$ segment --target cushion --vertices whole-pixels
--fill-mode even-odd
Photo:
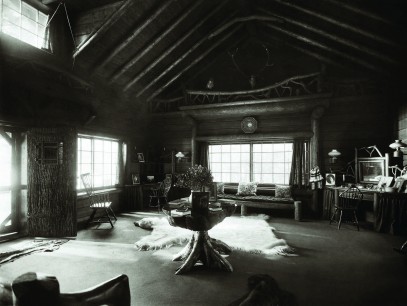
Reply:
[[[256,195],[257,187],[257,183],[255,182],[240,182],[238,186],[237,193],[236,195],[244,196],[251,195]]]
[[[217,193],[219,194],[223,194],[224,192],[225,183],[221,182],[219,182],[215,183],[217,184]]]
[[[291,198],[291,192],[292,186],[288,185],[276,185],[275,196],[277,198]]]

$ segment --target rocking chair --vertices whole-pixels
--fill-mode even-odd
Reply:
[[[92,209],[92,213],[87,222],[87,225],[94,223],[110,223],[112,229],[114,226],[112,220],[117,221],[117,219],[111,207],[111,203],[112,203],[109,199],[109,194],[105,193],[95,194],[93,188],[91,181],[91,177],[90,173],[86,173],[80,175],[82,181],[90,203],[90,208]],[[102,214],[98,216],[98,219],[95,219],[96,214],[99,210]]]

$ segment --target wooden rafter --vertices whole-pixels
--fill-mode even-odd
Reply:
[[[384,18],[383,17],[368,11],[360,9],[352,5],[342,2],[344,1],[330,0],[323,0],[325,1],[346,9],[353,12],[366,17],[392,25],[394,24],[392,21]]]
[[[0,134],[9,144],[10,145],[14,144],[13,143],[13,139],[0,127]]]
[[[162,78],[169,72],[173,69],[183,60],[190,54],[195,50],[199,48],[202,44],[208,41],[207,38],[208,37],[204,37],[201,39],[196,43],[186,52],[174,62],[165,70],[159,75],[151,81],[142,89],[138,92],[136,96],[138,97],[140,96],[147,90]]]
[[[169,0],[162,5],[153,13],[140,25],[126,38],[117,46],[114,49],[110,51],[108,56],[99,63],[96,64],[93,70],[93,74],[97,70],[104,66],[117,56],[121,51],[127,47],[138,37],[140,33],[150,25],[174,0]]]
[[[317,47],[326,51],[330,53],[332,53],[357,64],[365,67],[375,71],[384,72],[376,66],[373,65],[363,60],[337,50],[330,47],[326,45],[309,38],[281,28],[274,25],[268,24],[266,26],[279,32],[287,35],[303,42],[310,45]]]
[[[79,46],[73,54],[74,58],[78,56],[80,53],[84,51],[89,44],[98,39],[110,29],[112,25],[118,21],[127,11],[132,4],[133,6],[134,0],[127,0],[122,4],[120,8],[113,13],[112,14],[106,22],[97,30],[86,40]]]
[[[304,8],[298,5],[282,0],[273,0],[285,6],[291,7],[296,10],[314,17],[316,17],[330,23],[343,28],[354,32],[364,36],[372,39],[376,41],[390,45],[394,47],[398,47],[396,43],[380,36],[353,26],[348,24],[344,22],[339,21],[324,15],[316,12],[309,9]]]
[[[211,58],[209,63],[206,63],[202,69],[200,69],[193,74],[195,75],[189,76],[188,77],[188,81],[190,82],[195,79],[196,79],[196,77],[200,75],[206,70],[210,67],[211,67],[213,63],[214,63],[223,55],[222,53],[218,53],[218,54]],[[245,35],[235,41],[228,46],[229,49],[232,49],[241,44],[243,41],[248,39],[249,38],[248,35]]]
[[[264,21],[273,21],[282,22],[282,20],[278,18],[270,16],[253,15],[251,16],[234,18],[234,19],[228,22],[210,34],[208,37],[210,39],[218,35],[233,25],[237,23],[238,23],[255,20]]]
[[[230,0],[224,0],[214,9],[209,12],[205,17],[184,35],[180,38],[168,49],[139,73],[129,82],[128,82],[124,88],[125,92],[135,84],[145,75],[166,57],[175,49],[179,46],[190,36],[197,31],[198,27],[199,28],[225,5]]]
[[[176,20],[175,22],[157,37],[154,41],[128,61],[128,62],[112,75],[110,82],[111,83],[117,80],[120,76],[131,68],[145,55],[158,44],[159,44],[164,37],[165,37],[172,31],[198,7],[204,0],[200,0],[198,1],[194,1],[192,5],[180,16]]]
[[[223,37],[214,43],[212,46],[199,56],[197,57],[186,67],[173,77],[166,83],[155,91],[146,101],[150,101],[161,92],[170,85],[189,69],[195,65],[205,57],[214,49],[222,43],[232,35],[238,30],[242,27],[240,25],[228,33]]]
[[[369,55],[375,57],[380,60],[384,60],[395,65],[399,64],[391,58],[383,54],[347,39],[334,35],[315,27],[305,23],[295,20],[291,18],[272,13],[270,11],[263,9],[258,9],[264,13],[272,14],[272,15],[277,17],[286,22],[290,23],[318,34],[331,40]]]

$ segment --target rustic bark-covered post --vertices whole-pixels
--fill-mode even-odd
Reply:
[[[310,143],[310,163],[311,168],[315,167],[320,165],[319,154],[319,136],[320,120],[325,110],[323,107],[318,107],[313,110],[311,117],[311,127],[313,134]],[[318,189],[316,188],[313,192],[312,206],[312,210],[314,213],[318,213]]]

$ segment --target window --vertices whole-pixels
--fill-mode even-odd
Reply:
[[[101,188],[112,187],[119,183],[119,141],[117,140],[81,135],[78,138],[78,158],[77,167],[78,179],[81,174],[87,173],[91,173],[92,180],[94,188]],[[77,184],[77,189],[83,189],[82,181],[79,178]]]
[[[48,44],[47,29],[46,27],[49,16],[39,11],[25,2],[20,0],[0,0],[2,6],[1,15],[1,22],[0,26],[2,32],[38,48],[47,48]]]
[[[251,144],[209,145],[209,164],[215,181],[224,182],[231,182],[254,181],[261,183],[288,184],[290,175],[293,149],[293,143],[255,143]]]

